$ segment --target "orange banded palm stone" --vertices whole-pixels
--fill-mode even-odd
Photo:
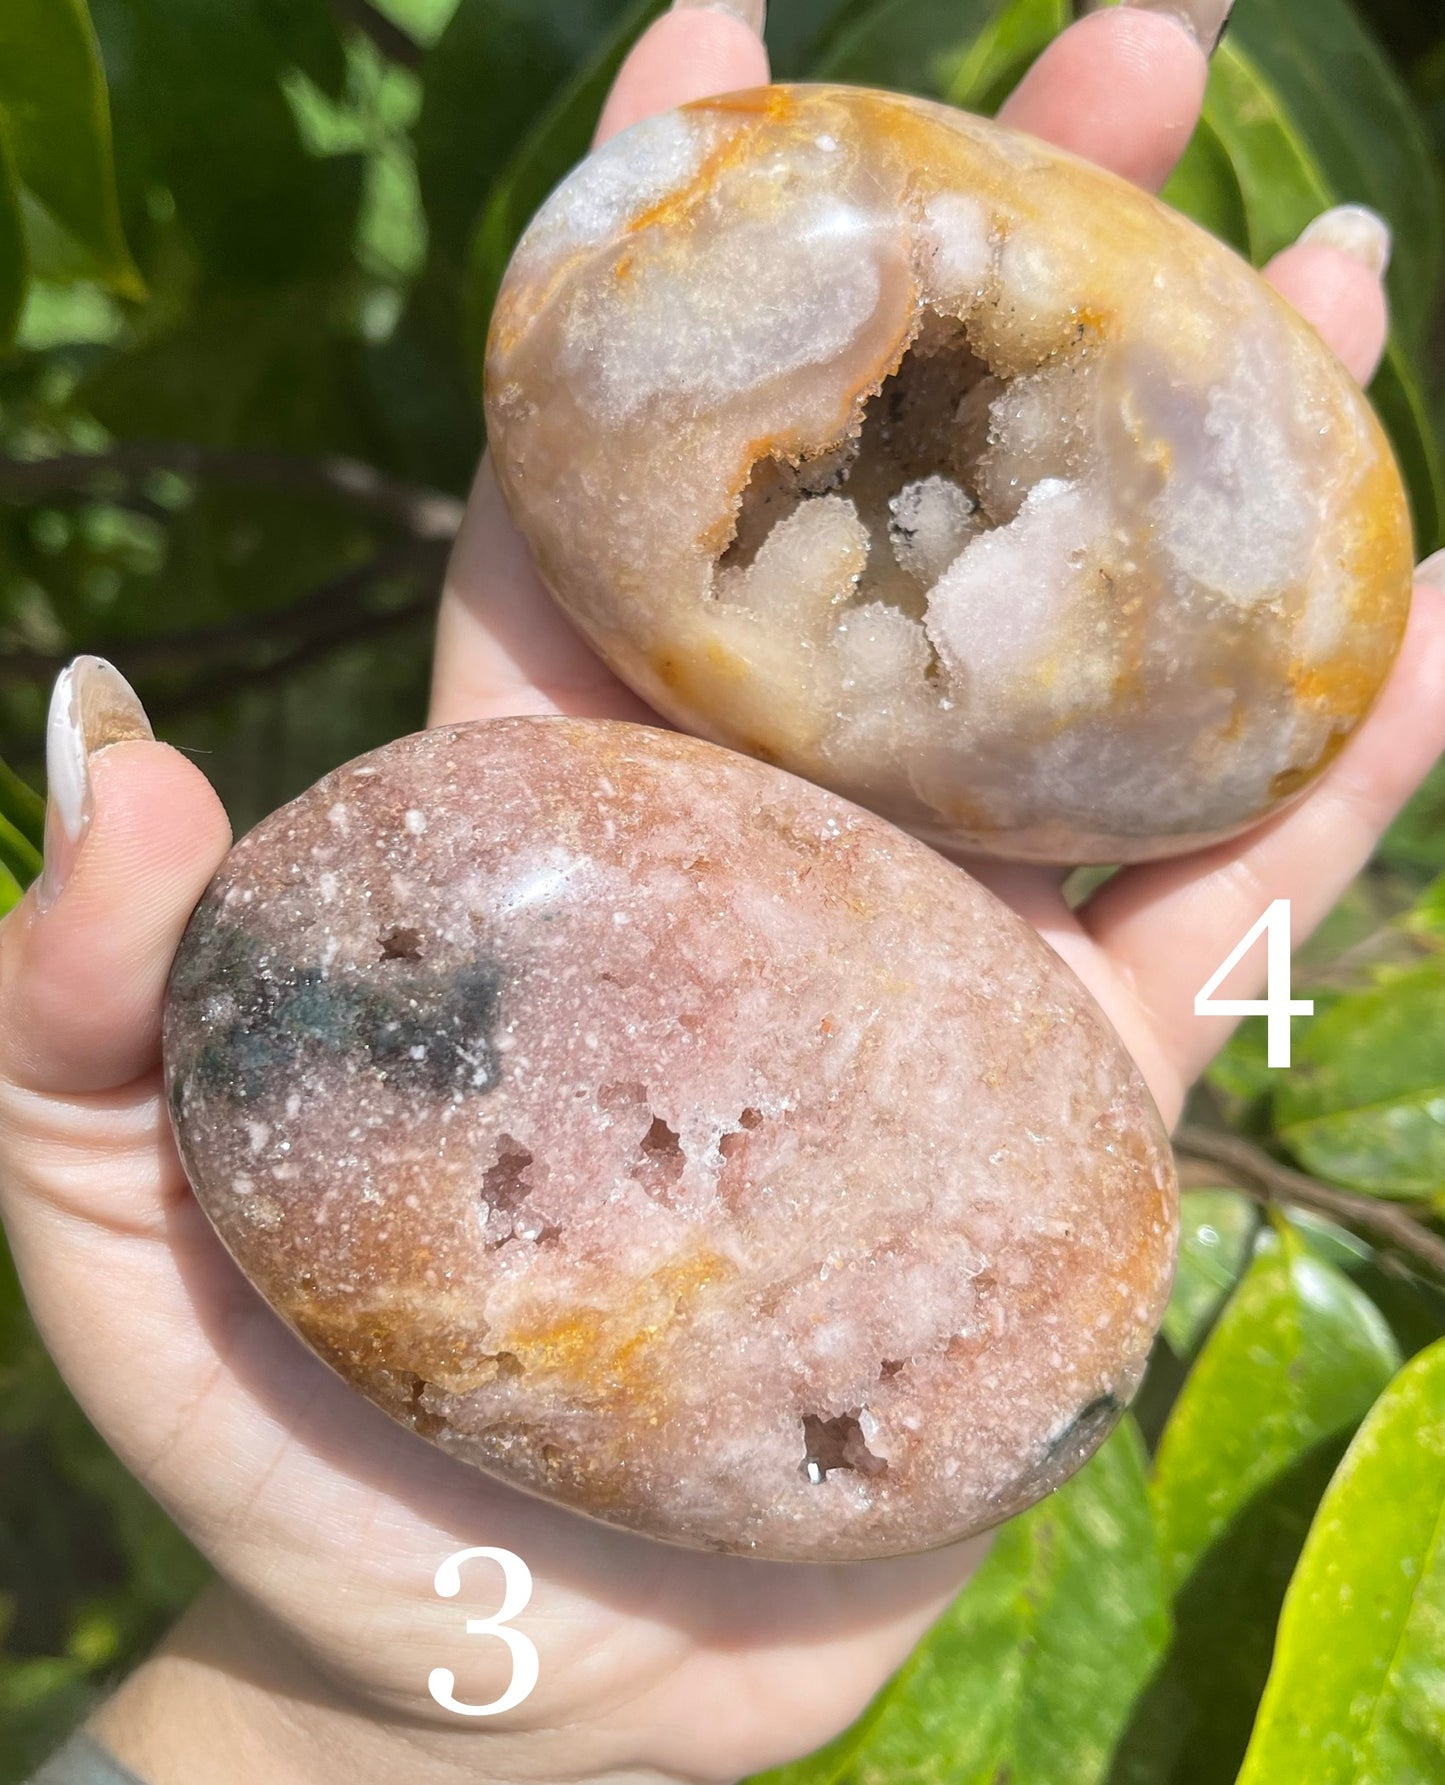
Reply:
[[[522,239],[496,305],[486,366],[487,430],[503,492],[548,585],[597,650],[636,691],[677,725],[830,786],[942,846],[1028,860],[1126,862],[1186,851],[1246,830],[1296,796],[1336,754],[1375,700],[1404,634],[1413,558],[1405,494],[1387,442],[1365,398],[1317,335],[1230,249],[1141,191],[1027,137],[916,98],[828,86],[772,88],[699,102],[642,124],[607,145],[564,181]]]
[[[1086,991],[1035,934],[965,873],[869,813],[774,769],[688,737],[619,724],[522,718],[412,736],[338,770],[243,839],[194,914],[173,971],[164,1030],[168,1097],[182,1156],[199,1200],[245,1273],[315,1353],[390,1415],[450,1455],[564,1506],[676,1543],[771,1558],[832,1562],[923,1550],[990,1526],[1051,1490],[1096,1448],[1138,1384],[1172,1277],[1177,1199],[1167,1135],[1136,1069]]]

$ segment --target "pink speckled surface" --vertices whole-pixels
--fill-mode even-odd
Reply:
[[[678,734],[556,719],[495,722],[418,734],[337,771],[238,845],[193,920],[173,975],[166,1034],[168,1085],[182,1153],[201,1202],[251,1279],[317,1352],[388,1412],[449,1453],[585,1512],[680,1543],[781,1558],[834,1561],[936,1546],[1003,1519],[1058,1483],[1098,1443],[1138,1381],[1172,1276],[1176,1196],[1167,1137],[1137,1072],[1087,993],[1035,935],[965,874],[876,818],[782,773]]]

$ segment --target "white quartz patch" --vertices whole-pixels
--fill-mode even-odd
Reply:
[[[899,566],[927,586],[937,581],[961,553],[976,530],[977,503],[966,491],[946,476],[936,474],[906,484],[890,501],[890,543]]]
[[[716,592],[721,600],[751,609],[789,628],[807,631],[855,590],[868,561],[870,538],[851,499],[835,495],[804,502],[771,530],[750,567],[719,573]]]
[[[797,208],[796,231],[786,254],[780,254],[773,222],[734,214],[707,236],[698,235],[685,259],[639,246],[626,277],[588,285],[578,294],[569,316],[562,364],[587,405],[608,421],[626,420],[660,397],[693,416],[811,366],[827,365],[839,357],[868,322],[879,303],[881,283],[873,240],[874,226],[862,210],[821,192]]]
[[[973,541],[929,593],[926,621],[928,634],[946,667],[963,677],[968,687],[1001,690],[1013,679],[1036,668],[1059,648],[1062,615],[1085,583],[1090,548],[1100,529],[1095,507],[1081,486],[1051,478],[1032,489],[1014,522]]]
[[[517,256],[519,264],[605,242],[632,218],[694,179],[716,135],[716,125],[684,112],[672,111],[644,120],[611,140],[580,165],[544,204],[522,239]]]
[[[1168,487],[1156,504],[1158,536],[1183,575],[1242,608],[1272,599],[1307,578],[1319,524],[1319,500],[1311,489],[1283,391],[1267,357],[1253,343],[1245,343],[1230,377],[1211,390],[1201,425],[1196,402],[1176,398],[1172,413],[1153,414],[1170,451],[1171,473]]]
[[[872,602],[848,611],[838,625],[835,642],[843,673],[844,692],[865,691],[868,697],[868,711],[911,694],[926,674],[930,655],[927,640],[919,623],[885,603]]]
[[[988,279],[995,259],[990,220],[982,204],[973,198],[950,191],[931,196],[924,207],[921,233],[926,251],[925,279],[930,299],[945,304],[965,304],[979,297]]]
[[[988,381],[984,386],[989,402],[988,444],[977,470],[979,495],[995,521],[1012,521],[1029,491],[1047,479],[1080,480],[1098,459],[1102,442],[1096,376],[1091,363],[1070,357],[1031,376],[1019,377],[1001,386]]]

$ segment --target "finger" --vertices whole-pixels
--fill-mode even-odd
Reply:
[[[1207,77],[1206,42],[1212,47],[1228,8],[1217,0],[1176,0],[1170,5],[1123,5],[1087,16],[1062,33],[1040,56],[999,113],[1000,121],[1049,141],[1153,191],[1162,187],[1183,154],[1199,119]]]
[[[1265,276],[1305,319],[1311,323],[1361,384],[1370,383],[1385,352],[1389,327],[1388,305],[1383,282],[1390,261],[1391,233],[1381,216],[1363,206],[1341,206],[1321,215],[1305,231],[1299,242],[1276,257],[1265,270]]]
[[[502,502],[489,464],[482,462],[448,572],[439,615],[430,715],[432,725],[522,713],[561,712],[580,717],[655,718],[597,659],[549,597]],[[738,0],[737,7],[679,4],[652,25],[636,45],[620,71],[598,127],[598,142],[653,113],[696,98],[767,82],[769,63],[759,35],[763,10],[761,0]]]
[[[533,713],[656,721],[656,716],[613,675],[572,626],[539,579],[526,544],[507,513],[489,461],[483,459],[448,570],[438,623],[430,717],[431,725]]]
[[[770,67],[761,36],[765,8],[762,0],[738,0],[736,5],[709,3],[705,0],[676,0],[672,10],[657,20],[639,40],[622,67],[602,113],[595,138],[599,144],[642,119],[696,99],[768,83]]]
[[[1445,748],[1445,591],[1421,581],[1401,655],[1378,705],[1330,771],[1302,802],[1250,838],[1185,859],[1129,870],[1110,882],[1080,914],[1086,929],[1133,988],[1187,1082],[1209,1062],[1234,1025],[1228,1018],[1194,1016],[1194,995],[1276,898],[1291,900],[1293,935],[1299,943],[1319,924],[1372,854],[1383,832]],[[1250,996],[1242,966],[1226,995]],[[1248,968],[1262,967],[1262,951],[1255,951]]]
[[[140,703],[118,672],[96,658],[79,658],[58,681],[47,738],[50,797],[44,876],[0,928],[0,1076],[25,1090],[79,1095],[122,1087],[150,1069],[159,1057],[160,1017],[166,976],[186,922],[229,845],[229,826],[219,801],[202,774],[178,752],[153,740]]]

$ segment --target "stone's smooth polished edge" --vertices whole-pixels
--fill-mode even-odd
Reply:
[[[1407,613],[1413,559],[1405,495],[1386,440],[1365,399],[1316,335],[1234,253],[1142,192],[1026,137],[923,101],[838,87],[781,87],[704,101],[637,126],[584,163],[546,205],[521,243],[497,303],[486,368],[488,433],[505,496],[555,594],[617,673],[675,723],[834,788],[946,847],[1058,862],[1123,862],[1182,852],[1245,830],[1292,798],[1331,760],[1373,702],[1397,651]]]
[[[522,718],[418,734],[336,771],[237,845],[194,916],[173,971],[164,1032],[169,1101],[184,1162],[201,1203],[252,1282],[320,1355],[389,1414],[456,1457],[576,1509],[675,1542],[774,1558],[838,1561],[938,1546],[1001,1520],[1060,1483],[1101,1441],[1138,1383],[1172,1278],[1177,1202],[1168,1137],[1132,1062],[1085,990],[1031,930],[964,873],[875,817],[781,772],[684,736],[614,723]]]

